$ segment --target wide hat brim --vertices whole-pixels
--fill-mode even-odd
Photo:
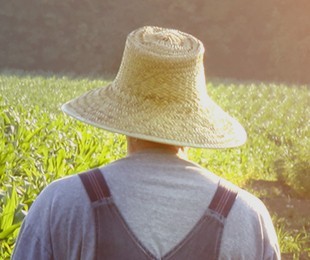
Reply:
[[[152,104],[152,100],[144,103],[137,102],[133,99],[118,95],[113,90],[113,83],[107,86],[92,90],[77,98],[63,105],[62,110],[71,116],[85,123],[113,132],[141,139],[167,144],[179,146],[202,148],[228,148],[240,146],[246,142],[246,133],[241,124],[220,108],[215,102],[208,98],[205,110],[194,113],[187,113],[187,107],[182,107],[170,106],[173,110],[169,110],[169,104],[164,108],[157,108]]]
[[[68,102],[61,107],[64,112],[81,121],[106,130],[145,140],[179,146],[203,148],[228,148],[240,146],[246,141],[246,133],[243,127],[233,118],[219,107],[207,94],[203,64],[203,55],[204,49],[202,43],[193,36],[175,30],[152,27],[145,27],[132,32],[127,39],[121,65],[117,76],[113,82],[107,86],[92,90],[79,97]]]

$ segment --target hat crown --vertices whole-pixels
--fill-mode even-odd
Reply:
[[[145,26],[134,31],[128,35],[127,41],[126,45],[137,49],[135,50],[149,55],[159,56],[164,58],[165,56],[171,58],[192,58],[198,55],[203,55],[204,51],[203,44],[196,38],[186,33],[177,30],[157,27]]]
[[[188,34],[175,30],[156,27],[143,27],[129,34],[127,39],[122,61],[118,74],[114,82],[115,91],[134,99],[138,102],[150,102],[154,101],[158,107],[169,104],[174,105],[189,103],[193,107],[201,107],[206,96],[206,91],[205,78],[203,64],[203,58],[204,48],[202,43],[194,37]]]

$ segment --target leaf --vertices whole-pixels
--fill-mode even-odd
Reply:
[[[18,228],[21,226],[21,222],[10,226],[4,230],[0,232],[0,240],[6,239],[11,234]]]
[[[2,212],[2,214],[0,218],[0,231],[2,232],[9,229],[13,223],[14,220],[15,210],[16,209],[18,205],[17,200],[17,195],[15,187],[15,185],[13,185],[11,193],[11,195],[7,200]]]

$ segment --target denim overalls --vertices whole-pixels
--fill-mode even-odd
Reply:
[[[96,251],[95,253],[96,259],[119,260],[141,260],[158,259],[144,247],[129,228],[113,201],[112,197],[103,175],[98,168],[93,170],[79,174],[79,176],[86,190],[93,208],[95,218],[94,223],[96,226]],[[218,259],[225,220],[235,200],[238,193],[230,189],[219,183],[217,190],[208,208],[202,218],[196,224],[189,234],[169,252],[159,259],[183,260]]]

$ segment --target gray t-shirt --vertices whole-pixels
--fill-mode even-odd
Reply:
[[[131,230],[146,248],[159,259],[184,238],[191,230],[204,213],[208,206],[215,192],[220,178],[194,163],[180,158],[173,154],[159,150],[149,150],[128,156],[101,168],[112,194],[115,203]],[[94,259],[95,235],[95,228],[92,221],[92,211],[87,194],[78,176],[74,175],[54,182],[44,189],[32,206],[23,224],[17,243],[13,259]],[[225,225],[220,252],[220,259],[252,259],[280,259],[279,247],[276,235],[269,213],[261,201],[247,192],[237,188],[239,193],[228,217]]]

